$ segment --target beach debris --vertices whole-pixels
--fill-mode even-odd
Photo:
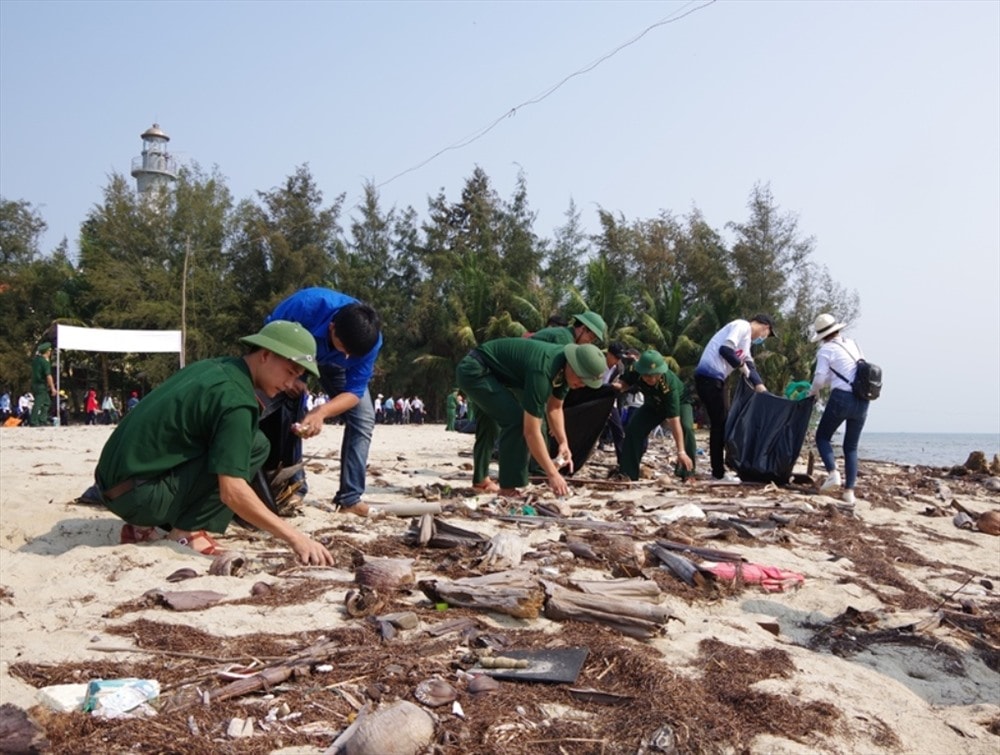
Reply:
[[[3,703],[0,707],[0,752],[9,753],[38,753],[50,751],[50,744],[42,728],[29,716],[27,712],[10,703]]]
[[[216,576],[229,576],[240,577],[246,570],[248,560],[244,553],[237,551],[226,551],[214,557],[212,564],[209,566],[209,574]]]
[[[170,574],[166,579],[167,582],[174,583],[197,577],[198,576],[198,572],[191,568],[181,568]]]
[[[663,725],[652,733],[648,740],[643,743],[638,750],[637,755],[672,755],[678,752],[677,745],[676,736],[673,729],[670,725]]]
[[[355,581],[360,585],[387,592],[395,590],[401,586],[414,584],[413,559],[405,558],[392,558],[370,557],[365,556],[363,563],[355,568]]]
[[[377,617],[379,621],[387,622],[398,629],[408,630],[416,628],[419,624],[419,619],[416,613],[412,611],[404,611],[381,615]]]
[[[419,682],[414,691],[414,695],[418,701],[430,707],[438,707],[456,700],[458,695],[457,691],[450,683],[438,676]]]
[[[481,534],[455,526],[430,514],[424,514],[420,519],[412,522],[410,528],[404,536],[404,540],[407,544],[446,549],[463,546],[476,546],[488,541],[487,537]]]
[[[514,650],[506,650],[502,662],[496,657],[486,654],[479,658],[479,665],[475,670],[494,677],[519,681],[575,684],[589,652],[587,647],[555,647],[549,648]]]
[[[87,695],[88,683],[66,683],[46,686],[38,690],[37,698],[40,703],[50,709],[59,712],[82,711]],[[0,752],[7,752],[1,746]],[[2,736],[0,736],[0,742],[2,742]]]
[[[227,736],[231,738],[243,738],[253,736],[255,720],[252,716],[246,719],[235,717],[229,721],[227,729]]]
[[[271,584],[263,581],[258,581],[253,584],[250,590],[251,597],[261,597],[270,593],[272,589]]]
[[[436,580],[423,580],[417,585],[432,602],[483,610],[494,611],[519,618],[537,618],[541,611],[544,595],[538,582],[527,570],[509,570],[477,577],[464,578],[452,581]]]
[[[767,592],[781,592],[787,589],[800,587],[805,582],[805,577],[800,574],[773,566],[750,563],[735,564],[725,562],[712,564],[703,564],[701,569],[711,573],[720,579],[732,582],[739,580],[747,584],[758,584]]]
[[[183,611],[202,610],[216,604],[225,598],[225,594],[207,590],[177,591],[164,591],[155,589],[146,592],[143,597],[154,605],[163,605],[175,611]]]
[[[337,749],[329,748],[324,755],[331,755],[342,752],[348,755],[418,755],[433,741],[435,726],[433,717],[418,705],[402,699],[382,709],[358,717],[357,727],[343,745]]]
[[[153,679],[123,678],[124,679],[96,680],[89,682],[82,709],[97,718],[111,719],[133,717],[137,715],[155,715],[155,711],[144,704],[158,697],[160,692],[159,683]]]
[[[686,503],[673,506],[665,511],[658,512],[654,514],[654,518],[658,523],[663,524],[671,523],[685,519],[706,519],[705,511],[695,503]]]
[[[573,586],[585,593],[619,598],[643,600],[654,603],[663,602],[664,596],[658,585],[654,581],[643,578],[621,578],[609,580],[572,580]]]
[[[567,692],[576,700],[611,706],[625,705],[634,701],[636,697],[628,695],[622,695],[591,688],[568,688]]]
[[[655,544],[670,551],[689,554],[713,561],[722,562],[742,562],[746,559],[739,553],[708,548],[670,540],[658,539]]]
[[[500,688],[500,682],[488,674],[480,674],[472,674],[467,686],[467,690],[474,695],[487,694],[495,691]]]
[[[960,504],[957,500],[953,500],[950,506],[960,512],[953,517],[954,526],[964,529],[976,529],[987,534],[996,536],[1000,535],[1000,511],[994,510],[978,513],[971,510]]]
[[[662,567],[689,585],[701,587],[705,585],[705,579],[695,564],[684,556],[670,551],[658,545],[650,544],[645,548],[662,563]]]
[[[480,567],[488,571],[499,571],[512,569],[519,566],[528,547],[526,540],[519,533],[503,531],[494,535],[487,544],[486,551],[479,563]]]
[[[981,514],[976,521],[977,528],[984,533],[995,536],[1000,536],[1000,511],[992,510]]]
[[[416,500],[386,503],[370,502],[370,515],[393,515],[402,518],[420,516],[427,514],[440,514],[442,510],[440,501],[421,501]]]
[[[557,584],[542,580],[547,597],[545,604],[545,617],[555,620],[573,620],[607,625],[627,635],[640,639],[650,639],[663,633],[668,620],[673,617],[669,609],[647,601],[591,594],[569,590]]]
[[[361,618],[374,615],[380,612],[386,603],[386,598],[373,588],[363,585],[357,589],[351,590],[346,593],[344,598],[345,608],[348,615],[354,618]]]

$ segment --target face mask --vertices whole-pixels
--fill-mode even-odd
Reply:
[[[765,339],[764,337],[759,337],[752,339],[752,344],[756,346],[758,346],[764,343]]]

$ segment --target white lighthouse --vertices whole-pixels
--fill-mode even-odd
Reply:
[[[160,129],[159,124],[155,123],[141,135],[143,146],[141,156],[132,159],[131,175],[136,179],[138,192],[144,196],[150,196],[168,187],[177,177],[177,163],[167,151],[168,135]]]

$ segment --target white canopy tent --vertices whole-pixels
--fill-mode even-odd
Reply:
[[[183,363],[182,331],[178,330],[166,330],[160,331],[87,328],[57,324],[56,341],[56,416],[59,417],[60,350],[67,349],[89,351],[127,353],[158,353],[177,352]]]

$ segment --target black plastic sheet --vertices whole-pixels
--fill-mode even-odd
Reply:
[[[806,436],[816,398],[791,400],[769,393],[757,393],[746,380],[740,380],[726,423],[726,464],[735,471],[743,481],[758,482],[773,482],[780,485],[788,484]]]

